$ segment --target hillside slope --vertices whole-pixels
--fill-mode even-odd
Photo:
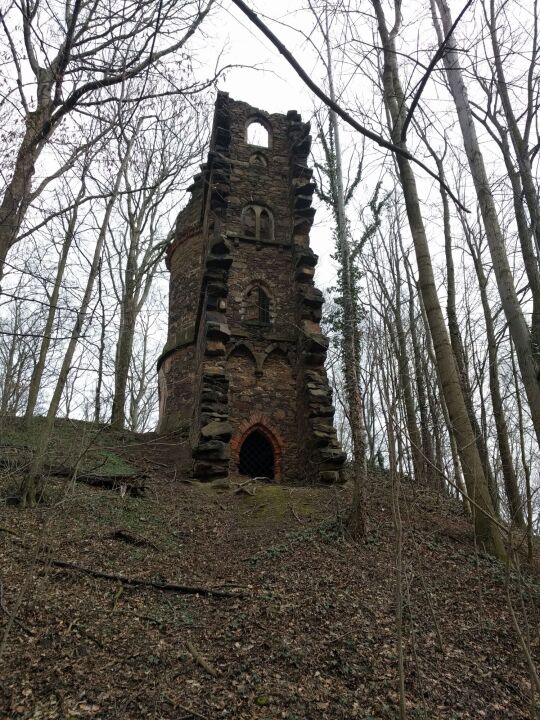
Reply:
[[[3,634],[11,611],[17,610],[1,660],[0,718],[220,718],[276,720],[375,718],[379,720],[399,717],[396,611],[396,548],[389,487],[384,475],[372,477],[369,492],[370,536],[365,544],[348,543],[336,532],[335,519],[347,506],[349,489],[299,488],[259,485],[252,496],[220,483],[205,485],[184,482],[167,467],[166,455],[149,445],[132,448],[131,467],[143,462],[149,476],[145,497],[132,497],[108,490],[51,479],[47,505],[24,513],[11,506],[0,505]],[[533,717],[528,670],[512,624],[505,589],[505,567],[475,551],[471,529],[458,504],[403,484],[400,507],[403,519],[403,631],[407,717],[453,720],[464,718],[508,719]],[[113,575],[220,589],[232,597],[183,594],[150,587],[136,587],[49,564],[51,560],[68,562]],[[536,661],[540,660],[538,641],[540,587],[529,577],[519,593],[515,582],[511,595],[521,627],[528,630]]]

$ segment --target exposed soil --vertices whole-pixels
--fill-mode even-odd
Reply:
[[[139,446],[131,461],[151,475],[144,498],[128,497],[108,490],[50,480],[47,505],[24,513],[12,506],[0,506],[3,636],[11,612],[16,614],[1,658],[0,718],[201,719],[393,719],[399,717],[396,605],[396,541],[388,483],[383,474],[372,478],[369,496],[370,535],[365,544],[343,541],[334,521],[348,504],[348,488],[295,488],[259,484],[253,496],[218,483],[207,485],[184,482],[168,470],[165,456]],[[403,484],[400,506],[404,525],[403,632],[407,718],[488,719],[532,718],[530,681],[525,658],[513,628],[505,588],[506,568],[475,550],[471,528],[458,503]],[[231,591],[234,597],[209,597],[126,585],[46,564],[47,557],[71,562],[106,573]],[[519,586],[513,577],[512,598],[522,630],[528,634],[536,662],[540,660],[538,625],[540,588],[530,576]]]

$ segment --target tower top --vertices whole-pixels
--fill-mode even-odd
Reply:
[[[245,102],[231,99],[228,93],[219,90],[217,95],[208,156],[188,189],[191,194],[190,201],[178,216],[175,237],[168,250],[168,264],[172,255],[183,241],[204,224],[210,229],[218,218],[220,227],[226,225],[226,234],[230,237],[252,237],[261,242],[309,247],[309,233],[315,213],[311,205],[313,191],[312,172],[307,163],[311,145],[310,124],[303,122],[298,112],[292,109],[285,114],[268,112],[252,106]],[[273,231],[263,238],[255,227],[247,227],[240,206],[250,200],[255,207],[269,209]],[[259,216],[250,219],[258,226]],[[280,210],[278,214],[272,211],[271,205]]]

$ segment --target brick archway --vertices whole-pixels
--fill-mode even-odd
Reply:
[[[230,443],[232,459],[238,469],[240,462],[240,451],[245,440],[252,432],[257,431],[263,434],[270,444],[272,448],[274,456],[274,480],[280,482],[283,476],[282,461],[282,456],[284,444],[283,438],[271,428],[268,419],[260,414],[255,414],[241,422],[233,436]]]

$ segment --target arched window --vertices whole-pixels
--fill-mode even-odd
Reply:
[[[250,237],[253,237],[258,240],[263,240],[272,241],[274,238],[274,223],[273,216],[270,210],[261,206],[255,205],[249,205],[243,209],[241,216],[243,234]]]
[[[267,324],[271,324],[271,303],[269,295],[263,287],[259,285],[254,285],[248,292],[246,296],[246,300],[244,316],[244,320],[258,323]]]
[[[252,237],[257,237],[257,221],[258,219],[256,211],[252,206],[247,206],[242,212],[242,224],[244,233]]]
[[[258,318],[260,322],[266,323],[270,323],[270,300],[268,296],[260,286],[258,289]]]
[[[259,224],[259,228],[260,230],[259,235],[260,239],[271,240],[273,239],[273,224],[271,215],[267,209],[262,209],[260,213]]]
[[[269,131],[265,125],[259,120],[255,119],[248,124],[246,130],[246,140],[249,145],[253,145],[261,147],[269,148],[270,144],[270,136]]]

